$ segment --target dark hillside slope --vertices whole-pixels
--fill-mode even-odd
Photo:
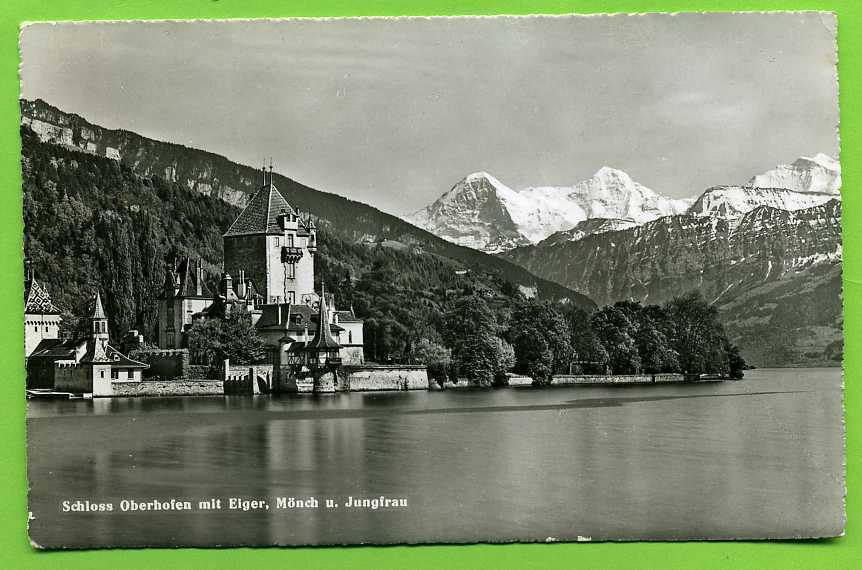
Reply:
[[[21,100],[22,122],[35,132],[40,140],[100,156],[119,156],[121,161],[134,173],[144,178],[155,176],[199,194],[214,196],[241,207],[254,192],[260,179],[259,169],[235,163],[220,155],[171,143],[161,142],[124,130],[109,130],[90,123],[80,116],[64,112],[41,100]],[[596,306],[589,298],[554,282],[537,277],[525,269],[507,260],[453,244],[422,230],[399,218],[362,203],[311,188],[275,172],[274,182],[292,205],[313,216],[332,234],[347,242],[392,240],[450,259],[473,271],[495,275],[499,279],[533,290],[543,299],[569,299],[578,306],[590,310]]]

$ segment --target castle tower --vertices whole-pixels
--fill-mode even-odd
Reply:
[[[61,321],[60,311],[53,303],[47,291],[36,281],[31,270],[28,265],[25,281],[25,297],[24,321],[25,333],[25,357],[30,356],[43,339],[59,339],[59,329]]]
[[[316,230],[313,225],[302,221],[295,210],[273,184],[273,175],[271,165],[268,173],[263,169],[263,185],[224,235],[224,271],[233,275],[242,275],[243,284],[249,282],[262,297],[264,303],[307,303],[316,298],[314,291],[314,254],[316,250]]]

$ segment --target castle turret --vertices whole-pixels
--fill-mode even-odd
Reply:
[[[99,292],[97,290],[95,301],[94,311],[91,318],[92,324],[91,335],[93,339],[104,339],[106,343],[109,339],[108,326],[108,320],[103,308]]]
[[[339,352],[341,345],[333,338],[330,326],[329,317],[326,301],[324,288],[322,284],[318,310],[318,318],[315,335],[306,348],[309,352],[309,361],[315,361],[319,364],[336,364],[340,363]]]

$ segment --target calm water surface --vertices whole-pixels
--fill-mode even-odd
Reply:
[[[776,369],[749,371],[744,381],[708,384],[429,392],[357,393],[324,396],[128,399],[29,402],[31,538],[45,547],[177,545],[306,544],[576,540],[579,536],[600,539],[655,539],[819,536],[840,533],[843,523],[841,370],[837,369]],[[213,497],[268,498],[274,507],[267,511],[117,512],[120,500],[179,499],[196,501]],[[325,509],[322,498],[376,497],[406,498],[409,506],[399,509]],[[60,502],[75,499],[115,503],[113,513],[63,513]],[[277,497],[318,497],[319,509],[275,510]]]

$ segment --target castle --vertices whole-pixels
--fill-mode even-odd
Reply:
[[[223,236],[224,264],[218,291],[212,293],[205,284],[203,261],[189,257],[179,259],[167,273],[162,294],[158,300],[157,345],[165,349],[184,348],[187,344],[187,332],[197,320],[212,318],[222,318],[234,311],[246,311],[270,354],[278,355],[279,362],[304,362],[319,337],[326,346],[317,348],[344,364],[364,364],[363,323],[352,310],[336,310],[333,297],[326,299],[323,284],[319,295],[314,289],[314,271],[317,237],[316,224],[309,218],[303,220],[275,186],[271,167],[262,169],[262,185]]]

